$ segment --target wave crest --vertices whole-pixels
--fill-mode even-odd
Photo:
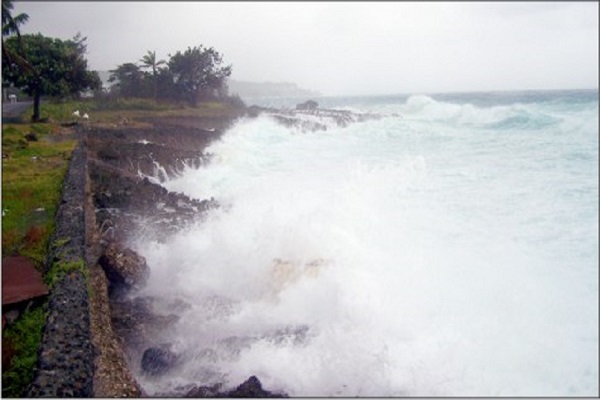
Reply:
[[[538,105],[517,103],[509,105],[501,105],[489,107],[481,107],[468,103],[460,104],[438,101],[426,95],[414,95],[407,99],[401,110],[404,116],[413,120],[418,120],[448,124],[455,126],[466,126],[474,128],[491,129],[540,129],[562,122],[560,116],[541,111]]]

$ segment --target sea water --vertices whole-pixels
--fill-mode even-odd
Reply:
[[[175,312],[181,317],[164,335],[182,357],[182,366],[163,378],[138,377],[151,395],[189,384],[234,386],[255,374],[266,389],[301,396],[598,396],[598,91],[574,91],[478,93],[318,99],[322,107],[377,113],[381,118],[311,133],[283,126],[267,116],[241,120],[205,150],[213,156],[209,164],[199,169],[187,168],[176,178],[163,182],[164,188],[200,199],[214,197],[221,205],[162,244],[143,234],[131,243],[147,259],[152,274],[142,295],[151,295],[186,307],[166,306],[165,312]],[[261,105],[293,107],[293,102],[281,98]]]

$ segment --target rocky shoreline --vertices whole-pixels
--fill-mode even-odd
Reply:
[[[142,387],[135,381],[134,372],[145,368],[143,356],[158,346],[160,333],[177,320],[176,314],[163,314],[155,309],[153,298],[135,296],[136,289],[142,287],[150,272],[143,258],[127,247],[127,241],[132,235],[147,231],[161,236],[154,239],[161,241],[186,224],[201,217],[206,210],[217,205],[212,199],[198,201],[181,194],[168,192],[159,182],[173,176],[185,165],[197,167],[204,162],[203,149],[220,135],[239,115],[219,118],[170,117],[146,119],[144,126],[112,126],[89,127],[85,129],[90,185],[90,195],[94,210],[97,254],[95,262],[96,279],[104,295],[104,301],[99,301],[96,307],[104,309],[108,306],[111,332],[96,332],[99,344],[108,343],[111,355],[102,360],[99,356],[95,384],[95,396],[147,396]],[[152,367],[161,366],[165,357],[152,359]],[[224,395],[219,391],[201,393],[212,397]],[[184,393],[165,393],[160,396],[183,397]],[[99,322],[96,327],[101,331],[105,322]],[[162,365],[166,371],[169,365]]]
[[[143,286],[150,272],[144,259],[126,246],[132,235],[154,234],[153,240],[161,241],[186,225],[201,218],[208,209],[219,206],[214,199],[195,200],[181,194],[166,191],[159,183],[179,173],[185,165],[197,167],[208,161],[202,151],[239,118],[267,114],[286,126],[294,126],[303,130],[319,131],[329,124],[340,126],[380,116],[355,114],[333,110],[275,110],[252,107],[213,117],[173,116],[145,118],[141,123],[131,124],[126,121],[116,125],[89,124],[77,127],[80,143],[73,155],[65,181],[57,219],[56,232],[51,242],[54,249],[47,264],[84,262],[85,268],[72,268],[60,279],[51,293],[40,358],[30,396],[127,397],[148,396],[134,377],[135,373],[161,374],[177,363],[178,356],[160,341],[160,333],[178,320],[175,312],[186,304],[171,304],[167,307],[155,307],[156,298],[135,296],[136,290]],[[275,394],[263,389],[258,377],[251,377],[233,390],[226,390],[218,385],[209,387],[196,385],[178,389],[176,393],[161,393],[159,397],[285,397],[283,393]],[[60,384],[50,377],[60,375]]]

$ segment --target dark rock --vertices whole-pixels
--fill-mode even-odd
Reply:
[[[248,380],[244,382],[240,385],[234,390],[224,393],[225,397],[238,398],[274,398],[287,397],[287,395],[281,394],[275,394],[271,392],[267,391],[262,388],[262,384],[256,376],[251,376]]]
[[[163,374],[172,368],[176,363],[178,358],[176,354],[170,350],[170,346],[166,345],[162,345],[157,347],[152,347],[145,350],[142,357],[141,364],[142,371],[150,375],[159,375]]]
[[[297,110],[315,110],[318,108],[318,104],[316,101],[312,100],[308,100],[308,101],[301,103],[297,104],[296,107]]]
[[[38,140],[38,138],[36,134],[31,132],[24,136],[26,140],[31,142],[33,141],[37,142]]]
[[[153,305],[155,299],[147,297],[141,297],[131,298],[127,296],[118,297],[111,298],[111,315],[113,328],[118,336],[122,338],[131,358],[136,364],[140,362],[142,353],[159,339],[159,332],[163,332],[169,327],[176,323],[179,317],[175,314],[163,315],[155,312]]]
[[[248,107],[247,111],[247,115],[250,117],[254,118],[258,116],[261,112],[262,111],[261,107],[259,107],[255,105]]]
[[[103,255],[99,258],[99,263],[105,271],[110,284],[109,291],[123,288],[127,290],[133,288],[138,288],[144,285],[149,275],[149,270],[145,258],[128,248],[122,248],[119,244],[112,242],[106,248]]]
[[[268,115],[275,119],[278,123],[290,128],[298,128],[304,132],[327,131],[329,126],[336,126],[342,128],[346,127],[353,123],[382,118],[382,115],[371,113],[357,113],[345,110],[325,109],[319,109],[316,102],[309,101],[297,105],[296,109],[279,109],[254,106],[255,108],[248,114],[251,116],[259,113]]]
[[[216,384],[212,386],[201,386],[199,387],[195,386],[187,391],[184,395],[185,398],[212,398],[219,397],[221,394],[220,390],[223,384]]]
[[[77,121],[73,121],[71,122],[67,122],[59,124],[63,127],[73,127],[79,124],[78,123]]]
[[[260,381],[256,376],[252,376],[247,380],[239,385],[236,389],[225,392],[221,391],[222,384],[217,384],[210,386],[195,386],[188,390],[183,396],[187,398],[288,398],[287,394],[283,393],[274,393],[263,389]]]
[[[78,271],[72,271],[56,284],[50,296],[47,311],[48,315],[38,356],[38,363],[34,379],[25,397],[33,398],[42,397],[92,397],[93,389],[94,359],[94,349],[90,339],[89,301],[86,280]]]

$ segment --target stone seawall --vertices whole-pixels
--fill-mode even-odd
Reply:
[[[86,226],[84,206],[86,202],[87,160],[84,144],[82,140],[74,151],[63,183],[61,201],[57,210],[55,231],[52,237],[47,261],[46,272],[55,276],[47,306],[47,317],[33,383],[28,393],[28,397],[91,397],[93,393],[93,368],[94,350],[90,337],[89,298],[85,260],[86,256],[85,234]]]
[[[121,344],[112,329],[106,274],[97,264],[99,253],[99,245],[95,214],[90,189],[91,185],[89,172],[87,132],[80,131],[78,144],[72,155],[63,183],[60,203],[57,210],[55,230],[50,241],[49,254],[46,263],[46,275],[52,277],[51,293],[45,310],[47,314],[33,382],[27,394],[28,397],[139,397],[143,392],[130,373]]]

